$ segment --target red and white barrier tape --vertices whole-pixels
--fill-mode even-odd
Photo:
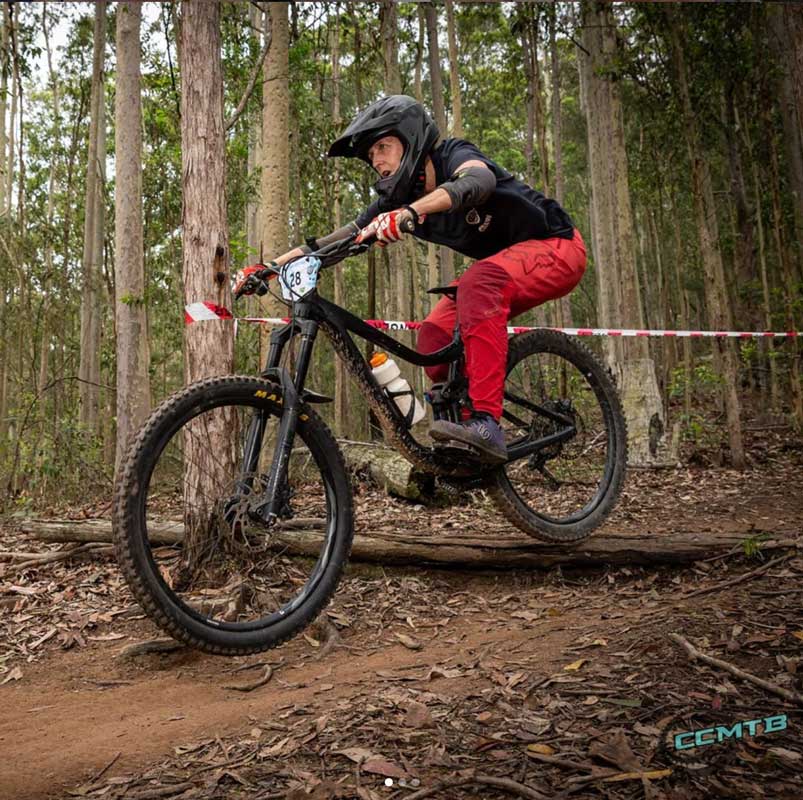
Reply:
[[[575,336],[647,337],[710,338],[795,338],[801,336],[798,331],[773,332],[765,331],[710,331],[586,328],[556,328],[551,329]],[[227,309],[208,303],[192,303],[185,307],[185,319],[186,323],[215,319],[232,319],[232,314]],[[418,330],[422,323],[413,321],[364,320],[367,324],[379,329],[391,331]],[[281,325],[288,322],[290,318],[275,318],[243,317],[235,321],[274,325]],[[507,326],[508,333],[517,334],[540,329],[536,327],[514,326]]]

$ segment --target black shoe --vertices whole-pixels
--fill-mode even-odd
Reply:
[[[507,460],[507,451],[504,438],[504,434],[498,423],[491,416],[481,416],[459,423],[455,423],[443,420],[438,420],[434,422],[430,430],[430,434],[434,440],[445,443],[456,442],[471,446],[479,452],[481,460],[488,463],[499,463]]]

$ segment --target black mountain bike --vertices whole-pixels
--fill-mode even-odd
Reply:
[[[417,366],[449,364],[448,380],[432,386],[428,396],[434,417],[458,421],[469,402],[459,330],[448,347],[422,356],[316,293],[318,271],[368,249],[351,237],[275,269],[266,266],[253,280],[276,278],[293,313],[288,323],[272,332],[266,366],[259,376],[237,375],[205,379],[176,392],[153,411],[129,447],[118,474],[113,511],[114,540],[119,564],[136,599],[158,626],[178,640],[209,653],[240,655],[275,647],[307,627],[333,595],[349,555],[353,536],[352,488],[344,460],[334,437],[313,407],[332,400],[305,386],[316,336],[322,330],[360,388],[390,444],[419,469],[435,475],[453,491],[483,488],[506,518],[525,533],[551,543],[575,543],[587,537],[602,523],[618,499],[625,476],[627,437],[621,403],[610,375],[591,350],[558,332],[540,329],[510,338],[502,422],[509,456],[504,465],[484,466],[466,449],[435,447],[417,440],[395,401],[378,385],[350,332]],[[281,365],[283,352],[293,337],[300,338],[292,372]],[[429,290],[455,297],[457,286]]]

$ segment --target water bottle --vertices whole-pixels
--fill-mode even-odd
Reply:
[[[401,376],[400,370],[395,361],[382,352],[376,352],[370,360],[373,375],[380,387],[384,388],[394,401],[406,420],[414,402],[414,408],[410,425],[414,425],[421,421],[426,415],[425,409],[414,394],[407,380]]]

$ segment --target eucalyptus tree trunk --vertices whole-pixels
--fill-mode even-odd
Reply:
[[[269,2],[267,14],[270,26],[271,46],[264,63],[261,168],[261,245],[266,261],[287,251],[289,245],[289,151],[290,111],[289,78],[289,4],[285,2]],[[263,309],[269,317],[282,317],[286,315],[286,306],[268,294],[263,297]],[[270,332],[267,327],[261,330],[261,363],[265,360]]]
[[[53,158],[49,169],[46,214],[46,227],[47,233],[44,250],[45,273],[42,282],[42,296],[40,316],[41,320],[39,347],[39,373],[36,387],[40,394],[46,386],[49,367],[50,341],[51,340],[49,316],[50,302],[50,286],[54,270],[53,259],[53,249],[54,239],[53,232],[55,183],[57,160]],[[42,28],[44,37],[49,79],[52,93],[52,136],[57,136],[61,121],[60,104],[60,90],[59,81],[53,66],[51,45],[47,17],[47,3],[42,4]],[[44,404],[46,398],[42,397],[39,404]]]
[[[458,52],[453,0],[445,0],[447,19],[447,27],[449,62],[450,93],[452,116],[452,126],[451,133],[452,137],[463,138],[462,111],[462,106],[459,79],[459,71]]]
[[[565,199],[565,184],[562,151],[561,79],[560,60],[556,34],[558,9],[554,6],[549,17],[551,102],[553,157],[554,161],[554,198],[562,206]],[[557,317],[557,325],[569,327],[573,326],[570,295],[566,295],[556,301]]]
[[[140,50],[141,4],[129,1],[117,5],[116,40],[117,62],[115,104],[115,308],[117,339],[116,455],[114,465],[119,466],[129,439],[147,417],[150,407],[149,348],[145,298],[142,204],[142,129]]]
[[[766,256],[766,249],[761,198],[762,183],[759,181],[758,166],[756,159],[751,159],[753,190],[756,201],[755,215],[758,245],[759,272],[761,277],[763,322],[765,330],[773,330],[771,303],[771,295]],[[769,364],[769,389],[770,407],[773,412],[778,412],[780,408],[780,382],[778,372],[778,362],[775,356],[775,342],[771,339],[764,339],[764,353]]]
[[[529,185],[535,186],[535,165],[534,161],[535,147],[535,75],[532,36],[529,14],[530,10],[527,5],[519,6],[520,21],[520,33],[522,49],[524,72],[526,80],[525,98],[526,118],[526,130],[524,146],[525,178]]]
[[[443,94],[443,85],[438,42],[438,18],[436,6],[431,1],[424,4],[427,33],[431,97],[432,95],[432,110],[441,138],[445,137],[447,132],[447,124]],[[454,254],[450,249],[443,246],[439,248],[441,285],[448,285],[455,277]]]
[[[6,121],[9,57],[9,5],[3,2],[0,36],[0,218],[5,212],[7,207],[6,196],[6,149],[7,145],[6,128]]]
[[[793,200],[794,222],[794,248],[799,276],[803,277],[803,9],[797,4],[765,3],[769,23],[771,51],[778,54],[781,69],[777,79],[777,94],[782,120],[788,181]]]
[[[578,50],[587,111],[589,160],[592,185],[593,241],[602,319],[605,325],[639,328],[643,326],[643,315],[635,259],[635,237],[628,181],[628,168],[625,149],[621,94],[612,65],[616,54],[615,25],[610,4],[586,2],[582,4],[582,48]],[[654,364],[645,340],[635,339],[631,341],[613,340],[608,350],[611,366],[618,379],[628,425],[631,464],[655,466],[674,461],[666,417],[658,387]]]
[[[773,236],[781,270],[786,324],[788,330],[797,330],[797,323],[795,311],[795,305],[799,295],[795,291],[795,282],[793,273],[791,249],[786,240],[780,194],[780,185],[777,147],[774,135],[770,137],[769,145],[770,153],[770,182],[773,218]],[[803,387],[801,383],[800,352],[796,339],[791,339],[788,343],[790,351],[790,396],[793,422],[798,430],[803,429]]]
[[[335,20],[331,30],[332,109],[332,120],[334,128],[339,131],[342,123],[340,105],[340,24],[339,9],[335,6]],[[334,426],[336,435],[346,437],[348,420],[347,412],[348,402],[348,385],[344,363],[338,358],[335,362],[335,393]],[[341,228],[341,192],[339,160],[334,158],[333,201],[333,221],[335,230]],[[334,303],[342,306],[345,302],[345,292],[343,271],[345,266],[341,263],[334,267]]]
[[[185,303],[210,302],[227,308],[231,305],[228,234],[226,210],[226,177],[222,71],[220,51],[220,6],[216,3],[202,3],[184,0],[181,6],[180,44],[181,100],[183,275]],[[185,529],[190,534],[184,545],[184,569],[194,570],[210,532],[215,509],[213,503],[226,489],[226,479],[231,477],[236,437],[233,432],[233,415],[221,410],[210,420],[204,419],[202,431],[189,426],[184,439],[185,473],[184,477]],[[187,383],[211,376],[231,373],[233,366],[233,326],[230,321],[219,319],[186,325],[184,337],[184,374]]]
[[[697,122],[688,87],[680,9],[673,8],[668,10],[672,54],[690,162],[692,167],[692,188],[705,281],[705,292],[710,324],[718,330],[729,330],[732,326],[732,318],[720,246],[717,213],[709,164],[703,155],[701,139],[698,132]],[[738,469],[745,468],[745,459],[740,415],[741,406],[737,390],[739,364],[735,347],[730,339],[716,338],[712,340],[723,374],[722,400],[724,404],[728,426],[730,455],[733,466]]]
[[[101,303],[101,275],[103,255],[103,178],[105,171],[100,161],[106,150],[101,141],[105,138],[105,116],[104,55],[106,36],[106,1],[100,0],[95,7],[92,81],[90,107],[90,122],[86,178],[84,232],[82,265],[81,339],[79,373],[79,420],[89,433],[96,433],[98,428],[100,369]]]
[[[10,44],[11,34],[11,29],[14,24],[9,3],[3,3],[3,11],[5,24],[4,28],[6,43],[4,51],[6,58],[4,77],[7,82],[5,86],[7,91],[9,77],[11,86],[11,102],[9,112],[7,151],[4,149],[0,156],[0,160],[4,160],[5,164],[5,203],[0,209],[5,211],[9,218],[11,216],[15,154],[15,126],[17,110],[17,101],[18,93],[15,75],[12,71],[12,60]]]
[[[426,17],[424,6],[419,4],[417,9],[418,27],[418,37],[416,47],[416,57],[414,71],[414,89],[416,99],[423,104],[423,90],[421,78],[423,55],[425,47],[426,33]],[[437,246],[431,242],[427,242],[426,248],[427,256],[425,286],[429,288],[439,285],[439,274]],[[431,310],[440,298],[436,295],[426,295],[429,300],[428,307],[424,308],[423,297],[417,319],[423,319],[423,315]]]
[[[259,232],[260,200],[257,192],[251,192],[246,206],[246,216],[245,223],[248,252],[244,266],[255,263],[259,255]],[[261,137],[262,125],[261,112],[248,114],[248,145],[247,166],[250,185],[261,161]],[[265,15],[260,8],[255,5],[249,5],[249,12],[250,21],[253,29],[257,53],[262,49],[263,37],[266,33],[265,28]]]
[[[384,71],[384,90],[387,95],[400,94],[402,90],[401,74],[398,59],[398,19],[396,3],[387,0],[383,0],[380,7],[380,31]],[[393,319],[401,318],[402,310],[409,304],[409,276],[406,272],[411,268],[407,263],[405,248],[398,243],[387,248],[387,269],[385,275],[385,312]]]

